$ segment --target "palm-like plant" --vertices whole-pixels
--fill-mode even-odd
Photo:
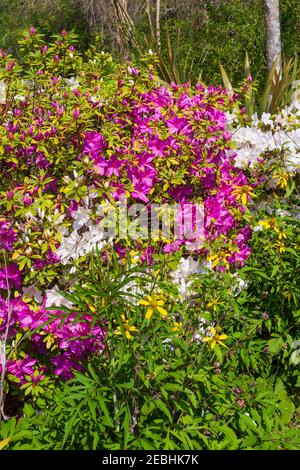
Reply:
[[[274,114],[283,108],[291,104],[295,93],[295,85],[300,75],[300,70],[297,59],[283,60],[281,69],[278,66],[279,57],[274,62],[270,70],[267,75],[262,94],[258,95],[255,82],[248,80],[248,88],[245,93],[244,98],[247,115],[251,116],[256,112],[260,117],[264,112],[268,112]],[[220,68],[224,85],[232,94],[235,90],[222,64]],[[251,70],[248,55],[246,52],[244,67],[244,75],[245,79],[251,77]]]

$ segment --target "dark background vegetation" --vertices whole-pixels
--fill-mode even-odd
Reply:
[[[253,75],[259,82],[266,74],[265,33],[263,0],[161,0],[161,56],[167,56],[166,36],[169,36],[179,67],[184,70],[186,78],[196,79],[200,76],[206,83],[219,83],[221,79],[219,69],[220,62],[225,68],[235,84],[242,80],[245,51],[249,53]],[[99,48],[112,52],[123,60],[133,56],[136,51],[132,44],[137,40],[141,49],[149,49],[147,41],[150,37],[149,20],[146,11],[147,0],[127,0],[127,14],[132,26],[124,32],[116,10],[117,0],[0,0],[0,47],[18,55],[17,41],[23,29],[33,25],[48,37],[64,28],[68,30],[73,29],[79,36],[81,49],[85,50],[92,42]],[[300,0],[280,0],[283,52],[286,58],[293,58],[300,51]],[[156,0],[148,0],[154,27]]]

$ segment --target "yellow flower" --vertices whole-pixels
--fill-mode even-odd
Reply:
[[[276,230],[274,231],[278,230],[276,223],[277,223],[275,218],[270,218],[272,219],[265,220],[261,220],[257,223],[262,226],[266,229],[271,229],[269,228]]]
[[[278,243],[284,246],[284,239],[288,238],[287,237],[287,234],[280,228],[277,225],[276,219],[274,218],[273,218],[266,220],[262,220],[258,222],[258,223],[266,229],[272,229],[277,234],[278,238]]]
[[[131,250],[130,253],[130,259],[132,264],[138,264],[139,260],[139,252],[137,251]]]
[[[164,302],[160,296],[156,295],[150,296],[152,295],[147,295],[147,299],[144,299],[138,302],[140,303],[138,304],[148,306],[145,317],[149,321],[154,311],[158,311],[162,316],[167,316],[167,311],[163,308]]]
[[[235,188],[235,189],[232,194],[236,196],[236,200],[238,201],[241,200],[242,205],[245,206],[247,205],[248,196],[253,197],[255,197],[254,192],[253,194],[252,189],[251,187],[247,185],[241,186],[234,185],[233,188]]]
[[[129,325],[129,320],[127,319],[126,318],[124,314],[122,314],[121,317],[122,322],[125,335],[128,340],[130,340],[132,337],[131,333],[133,332],[137,332],[139,330],[133,325]],[[121,335],[122,333],[121,327],[119,326],[118,326],[116,331],[115,332],[116,335]]]
[[[230,257],[231,255],[228,253],[223,253],[219,252],[215,254],[208,257],[207,259],[208,261],[212,261],[212,267],[215,268],[215,267],[220,265],[224,265],[226,269],[229,269],[230,266],[229,263],[226,258]]]
[[[281,189],[285,189],[288,183],[289,177],[290,176],[286,173],[283,173],[279,174],[273,174],[272,178],[275,179],[277,179],[276,185]]]
[[[129,254],[130,258],[130,261],[132,265],[134,265],[138,264],[140,260],[139,256],[139,252],[137,251],[131,250]],[[127,262],[127,258],[126,257],[121,260],[121,262],[124,266]]]
[[[276,248],[278,248],[280,253],[286,252],[285,251],[285,246],[284,242],[279,240],[275,245]]]
[[[210,301],[207,305],[208,308],[213,308],[214,311],[216,311],[218,307],[216,306],[221,305],[225,303],[223,301],[219,301],[219,297],[217,297],[217,298]]]
[[[278,239],[284,241],[282,240],[287,238],[287,234],[281,229],[277,228],[279,227],[274,227],[275,232],[278,234]]]
[[[216,332],[220,329],[219,327],[215,328],[214,327],[210,327],[211,336],[207,336],[203,338],[202,339],[203,342],[211,342],[211,349],[215,348],[215,346],[219,343],[225,347],[227,348],[227,347],[223,342],[223,340],[226,340],[228,336],[224,334]]]
[[[182,322],[174,322],[174,325],[172,329],[172,332],[178,332],[182,330]]]

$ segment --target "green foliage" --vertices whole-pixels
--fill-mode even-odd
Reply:
[[[20,55],[18,44],[18,40],[22,37],[23,30],[28,28],[33,25],[49,39],[52,35],[54,31],[58,31],[64,28],[68,30],[74,29],[76,33],[80,36],[80,44],[81,48],[86,49],[88,45],[88,38],[86,21],[82,11],[76,7],[72,0],[31,0],[28,2],[21,2],[18,0],[2,0],[0,14],[0,47]]]
[[[270,227],[263,225],[263,232],[255,231],[252,243],[253,253],[247,265],[236,274],[228,272],[209,272],[193,278],[193,294],[187,301],[178,303],[176,288],[167,281],[166,274],[176,262],[176,255],[158,255],[153,270],[156,276],[151,276],[141,267],[120,264],[112,257],[106,265],[100,253],[91,258],[89,272],[79,272],[80,281],[73,294],[66,297],[84,310],[87,303],[107,325],[106,348],[102,354],[92,359],[85,373],[76,373],[74,378],[55,394],[54,399],[39,411],[25,404],[24,417],[17,422],[13,419],[1,425],[0,432],[3,447],[17,449],[165,449],[213,449],[300,449],[298,418],[299,412],[299,400],[297,392],[299,383],[299,278],[300,256],[296,248],[299,243],[299,222],[291,216],[278,216],[278,208],[286,209],[286,203],[279,196],[274,203],[265,202],[266,206],[251,220],[254,226],[275,214]],[[148,307],[137,303],[142,291],[160,295],[168,314],[166,318],[155,311],[149,321],[144,318]],[[218,345],[213,349],[201,340],[211,324],[217,325],[227,334],[226,347]],[[279,233],[284,233],[284,251],[277,249]],[[297,195],[291,195],[290,206],[298,203]],[[262,192],[260,204],[265,200]]]
[[[291,104],[295,93],[295,82],[299,79],[300,71],[297,59],[288,61],[284,60],[280,69],[278,65],[278,60],[275,61],[271,69],[268,73],[261,93],[257,91],[257,81],[252,82],[251,70],[248,55],[246,52],[244,67],[244,79],[250,78],[249,82],[245,87],[244,102],[247,114],[250,118],[255,112],[260,116],[264,113],[268,112],[272,115],[278,113],[284,108]],[[223,66],[221,64],[220,69],[224,86],[230,93],[234,93],[233,85],[228,76]]]
[[[228,71],[234,83],[239,83],[244,76],[240,67],[246,51],[248,51],[251,67],[259,85],[264,81],[266,73],[265,30],[263,0],[216,0],[191,2],[186,0],[179,0],[176,5],[172,1],[164,0],[162,4],[161,19],[161,47],[160,54],[162,62],[174,81],[174,75],[182,81],[197,80],[200,75],[204,82],[219,84],[221,80],[219,65],[223,64]],[[95,39],[101,48],[114,48],[112,36],[120,33],[120,26],[111,15],[101,16],[101,9],[93,11],[85,2],[74,2],[70,0],[57,0],[51,1],[32,0],[25,5],[17,0],[2,0],[0,16],[0,47],[18,50],[17,41],[23,29],[34,25],[49,38],[53,32],[63,28],[72,29],[80,35],[80,47],[85,50]],[[300,21],[300,8],[298,0],[280,0],[283,52],[286,57],[293,57],[300,52],[298,37]],[[145,2],[141,2],[139,7],[132,2],[140,13],[134,19],[134,31],[130,30],[130,40],[128,40],[128,27],[124,29],[123,36],[120,40],[126,56],[135,54],[137,43],[143,54],[146,47],[153,47],[153,39],[145,6]],[[155,11],[151,13],[154,20]],[[170,56],[170,45],[173,51]],[[165,75],[166,69],[161,77]]]

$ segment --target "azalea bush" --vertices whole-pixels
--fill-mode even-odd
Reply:
[[[296,370],[290,368],[298,365],[298,283],[293,269],[299,265],[297,142],[298,116],[294,109],[279,117],[263,116],[254,129],[242,127],[249,122],[239,101],[248,84],[233,95],[221,87],[162,85],[155,73],[156,56],[145,56],[143,67],[116,64],[110,55],[90,50],[83,56],[77,52],[75,36],[63,30],[47,45],[33,27],[21,40],[22,63],[2,51],[0,73],[1,87],[0,166],[3,177],[0,184],[0,350],[1,356],[0,417],[21,416],[1,424],[2,447],[61,448],[185,448],[295,448],[299,443],[293,428],[298,405],[295,390],[299,383]],[[281,136],[280,145],[259,146],[256,140],[266,135]],[[286,148],[282,138],[283,119],[291,137]],[[255,132],[256,139],[247,142],[247,133]],[[171,230],[165,231],[164,222],[168,222]],[[182,230],[187,223],[191,230]]]
[[[95,247],[106,248],[105,257],[115,251],[121,261],[129,254],[138,263],[151,264],[155,253],[171,253],[188,250],[190,241],[183,236],[168,241],[162,236],[158,226],[155,240],[128,238],[118,234],[114,240],[105,238],[104,227],[108,205],[117,211],[120,203],[141,203],[146,212],[156,205],[177,202],[179,206],[187,202],[200,203],[204,213],[203,242],[194,248],[203,260],[212,258],[214,267],[223,270],[230,264],[241,266],[251,253],[247,243],[251,232],[243,218],[251,192],[251,185],[240,169],[236,169],[231,151],[231,135],[226,128],[226,112],[236,103],[224,89],[198,85],[193,89],[183,86],[163,87],[156,81],[151,63],[143,72],[130,65],[126,68],[115,65],[110,56],[89,52],[86,61],[76,52],[73,36],[64,31],[48,46],[32,27],[21,43],[24,54],[22,66],[3,52],[1,78],[3,82],[1,141],[1,165],[3,177],[0,199],[1,211],[1,288],[2,318],[1,329],[7,345],[14,345],[7,356],[8,378],[30,392],[34,383],[42,381],[48,372],[68,379],[90,352],[100,351],[104,326],[101,322],[90,329],[90,311],[73,327],[77,311],[63,319],[58,310],[46,311],[52,305],[61,306],[57,290],[66,290],[75,283],[78,269],[85,269],[85,258]],[[82,335],[90,339],[76,341]]]

